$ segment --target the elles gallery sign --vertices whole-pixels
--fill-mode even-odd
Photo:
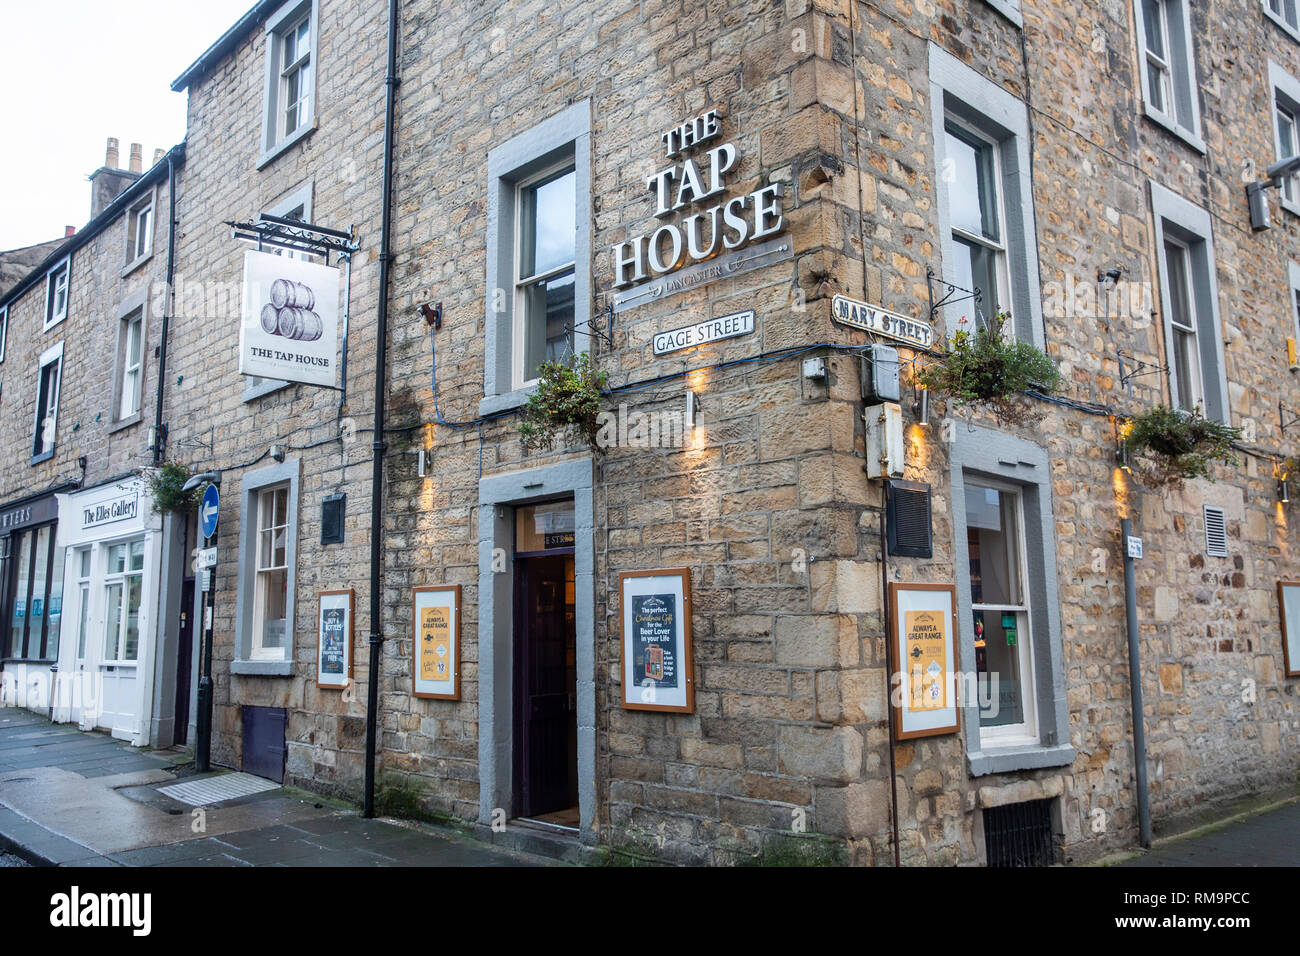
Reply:
[[[727,188],[725,176],[737,168],[741,155],[735,143],[726,142],[704,148],[721,137],[721,119],[717,110],[711,110],[665,132],[661,137],[668,159],[679,160],[646,178],[646,187],[655,200],[655,217],[666,220],[688,207],[718,196],[718,201],[702,211],[696,211],[611,247],[614,276],[613,308],[615,313],[726,277],[739,275],[793,256],[789,236],[783,236],[782,183],[771,183],[744,195],[721,199]]]

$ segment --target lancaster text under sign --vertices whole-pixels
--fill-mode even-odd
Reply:
[[[838,323],[882,335],[919,348],[929,348],[933,340],[933,332],[929,323],[886,310],[873,305],[836,294],[832,303],[832,317]]]
[[[688,326],[658,333],[654,337],[653,344],[654,354],[660,355],[705,344],[724,339],[753,333],[755,326],[755,311],[748,310],[704,321]]]

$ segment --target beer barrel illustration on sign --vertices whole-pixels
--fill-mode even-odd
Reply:
[[[269,334],[281,336],[296,341],[317,341],[323,333],[323,323],[319,314],[314,311],[315,294],[307,284],[284,278],[276,278],[270,287],[269,300],[261,309],[261,323],[263,330]]]

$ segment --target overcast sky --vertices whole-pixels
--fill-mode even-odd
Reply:
[[[66,224],[81,228],[89,219],[90,195],[88,175],[103,164],[108,136],[120,141],[120,166],[127,167],[131,142],[141,142],[147,169],[155,148],[168,149],[184,139],[186,94],[170,92],[170,83],[253,4],[251,0],[0,0],[0,88],[3,92],[6,136],[0,154],[0,250],[16,248],[61,237]]]

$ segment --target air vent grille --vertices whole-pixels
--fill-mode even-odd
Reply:
[[[888,482],[887,512],[886,517],[888,554],[899,556],[930,558],[932,553],[931,490],[929,484],[897,480]]]
[[[987,863],[988,867],[1050,867],[1055,861],[1054,841],[1051,822],[1051,798],[988,808],[983,811]]]
[[[1204,510],[1204,519],[1207,556],[1214,557],[1228,557],[1228,552],[1225,515],[1223,508],[1205,505]]]

